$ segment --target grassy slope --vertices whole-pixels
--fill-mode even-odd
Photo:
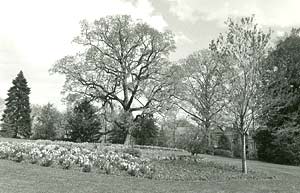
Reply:
[[[129,192],[139,192],[143,193],[150,192],[164,192],[171,193],[187,192],[192,193],[200,192],[211,193],[224,192],[232,193],[243,192],[256,193],[264,192],[273,193],[278,192],[289,193],[296,193],[300,192],[300,167],[295,167],[269,164],[253,161],[249,161],[249,167],[256,169],[260,169],[278,176],[278,180],[270,180],[258,181],[256,180],[220,182],[194,182],[172,181],[161,181],[145,179],[140,179],[132,177],[126,177],[102,175],[94,173],[86,173],[70,170],[65,170],[53,168],[49,168],[3,160],[0,160],[0,193],[6,193],[29,192],[44,192],[42,193],[59,192],[69,193],[76,192],[109,192],[114,193]],[[221,162],[240,163],[238,160],[208,156],[207,158]]]
[[[212,193],[222,192],[235,193],[239,192],[250,193],[300,193],[300,167],[286,166],[266,163],[255,161],[248,161],[248,165],[250,169],[263,171],[271,175],[275,175],[279,178],[275,180],[265,180],[261,181],[255,180],[244,180],[221,182],[195,182],[173,181],[163,181],[116,176],[102,175],[94,173],[84,173],[72,170],[65,170],[54,168],[47,168],[39,166],[22,163],[17,163],[5,160],[0,160],[0,193],[35,192],[41,192],[45,193],[56,192],[70,193],[75,192],[89,193],[100,192],[104,192],[119,193],[124,192],[128,193],[133,192],[139,192],[143,193],[150,192],[158,192],[175,193],[184,192],[195,193],[199,192]],[[228,163],[236,165],[240,165],[240,160],[236,159],[224,158],[214,156],[200,155],[206,159],[224,163]],[[2,138],[0,141],[7,141]]]

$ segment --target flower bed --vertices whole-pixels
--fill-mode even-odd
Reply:
[[[72,168],[76,169],[80,169],[84,172],[90,172],[93,170],[108,174],[116,174],[120,175],[124,174],[134,176],[152,178],[154,172],[154,168],[151,164],[149,159],[138,158],[113,148],[99,148],[99,146],[91,144],[78,144],[66,142],[35,141],[37,142],[24,142],[20,143],[14,142],[0,142],[0,159],[6,159],[18,162],[26,162],[47,167],[60,167],[64,169],[68,169]]]

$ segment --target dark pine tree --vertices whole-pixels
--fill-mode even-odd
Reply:
[[[66,127],[70,140],[76,142],[96,142],[100,140],[101,134],[100,129],[101,131],[101,123],[96,110],[94,106],[92,106],[88,100],[83,100],[82,102],[75,106],[72,113],[68,119]]]
[[[155,124],[155,122],[154,118],[152,114],[146,114],[148,115],[144,115],[138,116],[136,120],[137,124],[137,125],[133,131],[133,133],[132,135],[135,139],[135,143],[139,145],[155,145],[158,135],[158,128]]]
[[[22,71],[20,71],[15,79],[12,81],[13,85],[8,91],[8,98],[5,99],[5,104],[6,106],[1,120],[3,120],[2,129],[7,137],[11,137],[15,138],[19,137],[24,138],[29,138],[31,134],[31,121],[30,114],[31,112],[29,99],[30,89],[27,85],[27,82],[24,76]]]

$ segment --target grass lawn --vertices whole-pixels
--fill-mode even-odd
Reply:
[[[23,162],[19,163],[7,160],[0,160],[0,193],[38,192],[43,193],[58,192],[69,193],[76,192],[85,193],[104,192],[119,193],[124,192],[129,193],[134,192],[149,193],[147,192],[184,193],[196,193],[200,192],[207,193],[300,193],[300,167],[272,164],[255,161],[248,161],[248,167],[252,172],[246,177],[236,177],[240,175],[235,166],[240,167],[241,163],[240,159],[235,159],[204,155],[199,155],[201,159],[209,162],[198,163],[177,161],[160,161],[157,169],[157,173],[152,180],[144,178],[100,174],[95,172],[86,173],[76,170],[65,170],[54,167],[49,168]],[[153,156],[152,154],[162,156],[166,154],[175,154],[171,151],[151,150],[142,150],[142,154],[146,154],[147,158]],[[217,165],[225,165],[228,164],[233,165],[235,169],[229,169],[232,167],[227,167],[219,170]],[[0,138],[0,141],[24,142],[24,140],[20,140]],[[256,172],[258,178],[249,178],[250,175],[256,176]],[[262,173],[269,177],[259,177]],[[202,177],[207,178],[201,182]],[[181,177],[184,176],[184,181]],[[197,179],[199,181],[192,181]]]
[[[256,170],[261,170],[272,175],[276,175],[278,179],[266,180],[233,180],[220,182],[216,181],[193,182],[183,181],[165,181],[153,180],[131,177],[113,176],[94,173],[84,173],[72,170],[65,170],[54,168],[49,168],[23,163],[17,163],[5,160],[0,160],[0,193],[36,192],[47,193],[62,192],[66,193],[77,192],[85,193],[104,192],[119,193],[124,192],[128,193],[133,192],[139,192],[143,193],[150,192],[182,193],[180,192],[196,193],[200,192],[207,193],[232,193],[243,192],[256,193],[260,192],[273,193],[300,193],[300,168],[298,167],[270,164],[254,161],[249,161],[249,167]],[[205,155],[206,159],[233,164],[240,164],[239,160],[233,159],[210,156]]]

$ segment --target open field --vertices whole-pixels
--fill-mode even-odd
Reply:
[[[248,165],[250,170],[265,173],[274,178],[255,179],[250,179],[244,178],[219,180],[221,179],[200,181],[186,180],[159,180],[125,176],[107,175],[94,172],[86,173],[76,170],[65,170],[58,168],[49,168],[27,163],[18,163],[8,160],[0,160],[0,193],[39,192],[48,193],[53,192],[62,192],[66,193],[79,192],[87,193],[94,192],[109,192],[113,193],[130,192],[139,192],[143,193],[150,192],[175,193],[184,192],[195,193],[199,192],[210,193],[226,193],[261,193],[300,193],[300,167],[271,164],[257,161],[248,161]],[[229,164],[240,167],[240,160],[235,159],[204,155],[199,155],[202,159],[221,164]],[[185,165],[178,173],[191,168],[189,165]],[[174,167],[179,163],[174,162],[174,165],[170,164],[168,166]],[[0,139],[0,141],[6,141],[11,139]],[[14,142],[23,140],[13,140]]]

